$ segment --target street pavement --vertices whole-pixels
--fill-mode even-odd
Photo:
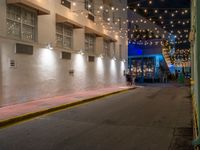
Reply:
[[[164,85],[150,86],[140,86],[140,88],[122,93],[109,96],[87,103],[79,105],[60,111],[41,116],[34,119],[25,121],[5,128],[0,129],[0,150],[191,150],[192,134],[192,111],[191,100],[188,87],[172,85]]]

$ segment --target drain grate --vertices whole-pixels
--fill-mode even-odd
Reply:
[[[171,147],[171,149],[169,150],[193,150],[192,141],[192,137],[188,137],[188,136],[185,137],[179,136],[175,137],[174,137]]]
[[[173,135],[173,139],[171,143],[171,145],[169,149],[170,150],[192,150],[194,149],[192,145],[193,133],[193,129],[189,127],[178,127],[180,128],[175,128],[174,131]]]
[[[174,135],[175,136],[192,136],[193,134],[193,129],[188,127],[183,127],[179,128],[175,128]]]

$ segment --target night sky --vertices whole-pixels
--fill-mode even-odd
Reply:
[[[151,6],[154,7],[167,8],[165,7],[170,8],[189,8],[190,6],[190,0],[153,0],[153,2]],[[144,6],[147,0],[128,0],[128,3],[131,4],[138,2],[140,2],[144,4]]]
[[[173,31],[172,35],[173,34],[175,34],[176,35],[178,30],[190,30],[191,24],[189,23],[185,25],[175,23],[173,27],[166,23],[170,20],[176,22],[179,20],[182,21],[182,22],[187,20],[190,21],[190,8],[191,1],[189,0],[128,0],[128,4],[130,8],[132,10],[136,8],[138,13],[144,17],[148,19],[151,18],[155,21],[156,21],[156,24],[163,28],[163,26],[166,26],[165,30],[166,30],[169,32]],[[190,42],[189,44],[188,38],[180,38],[181,41],[186,40],[187,40],[187,43],[176,44],[176,48],[178,49],[181,48],[189,48],[190,46]],[[185,10],[183,9],[188,9],[189,11],[187,14],[182,15],[179,13]],[[172,13],[174,13],[175,10],[177,10],[180,12],[173,17],[171,17]],[[158,11],[157,15],[156,13],[155,15],[154,11],[156,8]],[[145,8],[146,9],[148,10],[148,13],[144,13]],[[189,33],[183,33],[183,37],[184,37]],[[159,19],[160,15],[161,16],[164,18],[162,20]],[[168,10],[168,13],[164,13],[165,10]],[[152,4],[149,4],[149,1],[152,1]],[[161,24],[161,20],[162,21],[165,23],[163,24]],[[136,5],[140,4],[140,6],[139,7]]]

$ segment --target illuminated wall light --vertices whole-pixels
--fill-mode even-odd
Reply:
[[[47,49],[52,50],[53,48],[51,45],[51,43],[48,43],[46,47]]]
[[[103,6],[98,7],[102,10],[103,8]]]
[[[91,8],[92,7],[89,3],[88,6],[88,8]]]
[[[74,6],[76,6],[76,3],[74,2],[71,4]]]
[[[95,68],[98,70],[96,70],[100,75],[100,76],[103,80],[104,76],[104,70],[103,57],[98,57],[97,60],[96,66],[97,65]]]
[[[113,57],[112,60],[116,61],[117,60],[116,57]]]
[[[78,54],[83,55],[84,55],[84,53],[83,49],[79,49],[81,50],[78,52]]]
[[[58,67],[57,62],[56,56],[54,51],[44,48],[45,49],[41,49],[40,54],[38,60],[41,67],[40,66],[38,70],[40,71],[38,73],[42,75],[40,76],[46,76],[48,73],[48,76],[50,72],[53,74],[55,74],[55,71],[57,67]],[[46,74],[43,74],[44,73]]]

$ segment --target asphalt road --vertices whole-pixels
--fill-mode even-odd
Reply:
[[[192,118],[191,101],[189,97],[189,90],[187,87],[163,86],[155,86],[141,87],[131,91],[114,95],[91,102],[76,106],[71,108],[46,115],[30,120],[5,128],[0,129],[0,150],[171,150],[185,150],[190,150],[191,146],[191,122]]]

